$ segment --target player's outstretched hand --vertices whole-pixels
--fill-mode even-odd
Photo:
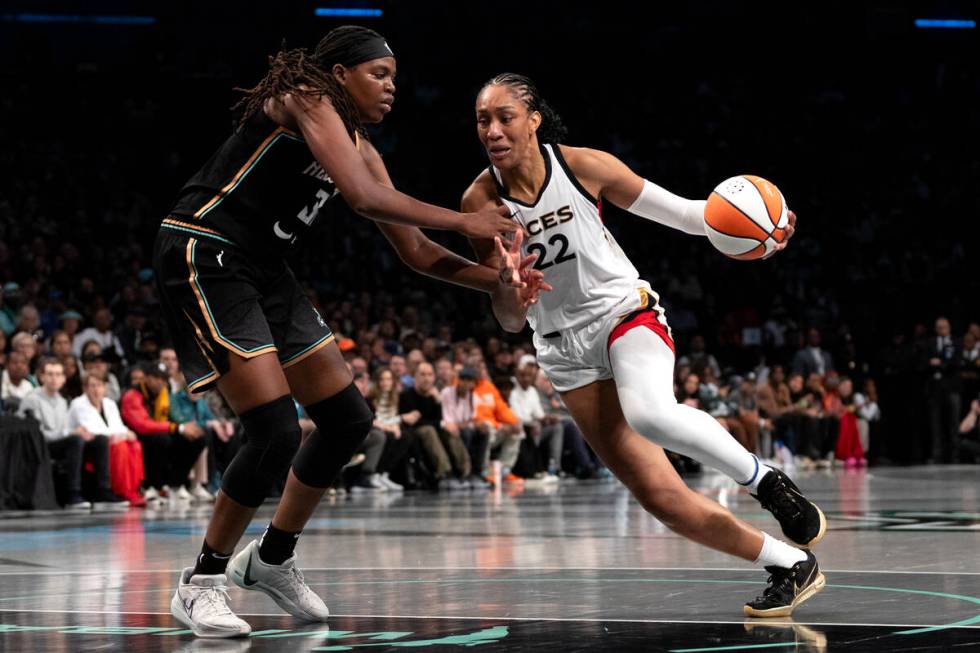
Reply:
[[[464,214],[461,229],[462,234],[472,239],[488,239],[500,236],[508,236],[520,230],[518,223],[511,219],[509,209],[504,205],[491,210],[486,210],[474,213]]]
[[[787,212],[788,218],[788,224],[785,230],[787,234],[781,243],[777,243],[772,252],[761,258],[766,259],[772,256],[786,247],[790,239],[795,232],[795,226],[797,219],[796,213],[789,209]]]
[[[500,237],[495,237],[495,245],[498,262],[499,280],[502,285],[518,289],[522,302],[521,308],[525,309],[531,305],[537,303],[540,292],[553,290],[551,285],[544,282],[543,272],[532,267],[538,256],[536,253],[521,257],[521,246],[523,239],[523,231],[517,231],[512,242],[506,248]]]

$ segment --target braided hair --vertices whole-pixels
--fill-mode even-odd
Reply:
[[[304,48],[290,49],[282,48],[275,56],[269,57],[269,70],[263,79],[253,88],[234,88],[246,95],[232,107],[233,111],[243,110],[238,126],[243,125],[252,115],[262,110],[266,101],[271,98],[280,98],[286,94],[315,99],[327,96],[353,139],[355,132],[367,136],[359,111],[351,96],[332,74],[333,66],[348,60],[351,52],[367,41],[381,38],[377,32],[364,27],[348,25],[333,29],[319,42],[312,55]]]
[[[512,91],[516,98],[524,103],[529,113],[536,111],[541,115],[542,121],[536,133],[539,142],[556,144],[562,142],[567,135],[568,131],[559,115],[541,96],[534,82],[526,76],[514,73],[502,73],[492,78],[483,85],[481,92],[489,86],[506,86]]]

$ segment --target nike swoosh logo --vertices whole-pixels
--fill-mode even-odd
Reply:
[[[187,600],[183,600],[184,607],[189,617],[193,615],[192,614],[194,603],[194,599]]]
[[[251,566],[252,559],[250,556],[247,564],[243,579],[243,583],[247,586],[251,586],[256,585],[257,581],[251,579],[249,574]]]

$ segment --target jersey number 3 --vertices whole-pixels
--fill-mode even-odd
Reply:
[[[527,246],[528,252],[536,252],[538,257],[534,264],[534,269],[543,270],[554,265],[562,263],[576,258],[575,253],[568,253],[569,242],[566,236],[562,234],[553,234],[547,243],[553,247],[560,246],[557,254],[553,261],[547,261],[548,248],[544,244],[538,243],[533,243]]]

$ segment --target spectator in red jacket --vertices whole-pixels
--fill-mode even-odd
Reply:
[[[121,401],[121,414],[126,425],[135,432],[142,445],[144,457],[144,497],[149,504],[173,493],[176,498],[190,500],[191,495],[186,487],[189,471],[206,445],[205,431],[195,422],[176,423],[169,420],[168,377],[166,367],[158,363],[147,363],[143,368],[145,378],[141,383],[124,394]]]

